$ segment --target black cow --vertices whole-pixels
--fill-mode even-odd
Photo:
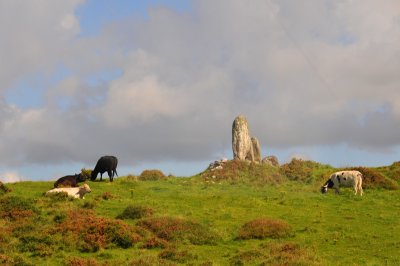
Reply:
[[[79,187],[78,182],[82,182],[86,181],[86,179],[83,175],[79,174],[74,174],[76,175],[69,175],[59,178],[54,184],[54,188],[63,187]]]
[[[102,156],[98,161],[94,169],[91,174],[91,179],[92,181],[96,180],[98,173],[100,173],[101,175],[100,181],[101,179],[102,181],[102,173],[107,172],[111,183],[113,180],[114,174],[118,175],[116,170],[118,162],[118,159],[114,156]]]

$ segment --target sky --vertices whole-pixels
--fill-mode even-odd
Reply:
[[[14,182],[28,180],[53,180],[65,175],[77,173],[83,168],[91,169],[102,155],[115,155],[119,158],[118,175],[138,174],[145,169],[160,169],[166,174],[189,176],[203,171],[209,163],[224,157],[232,159],[231,130],[233,119],[242,113],[248,119],[251,135],[260,139],[262,156],[276,155],[282,164],[295,157],[326,163],[336,167],[388,165],[400,159],[400,3],[396,0],[309,0],[305,1],[277,0],[170,0],[133,1],[79,0],[5,0],[0,2],[0,132],[0,182]]]

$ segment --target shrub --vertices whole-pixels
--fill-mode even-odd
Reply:
[[[99,197],[104,200],[108,200],[116,198],[112,193],[108,192],[105,192]]]
[[[0,196],[1,196],[11,191],[10,189],[5,186],[1,181],[0,184]]]
[[[269,255],[265,261],[260,265],[294,265],[303,266],[322,265],[320,261],[313,255],[313,253],[306,249],[301,247],[297,244],[289,242],[285,243],[275,243],[271,242],[266,244],[264,248],[269,249]]]
[[[58,193],[51,193],[45,194],[47,198],[49,198],[50,199],[52,203],[57,202],[69,201],[73,201],[74,198],[69,196],[67,192],[60,192]]]
[[[165,248],[169,246],[169,243],[165,240],[156,237],[152,237],[148,239],[147,239],[141,247],[147,249]]]
[[[120,219],[139,219],[145,217],[151,216],[153,213],[153,209],[147,207],[141,206],[135,206],[129,205],[131,206],[126,207],[124,211],[119,215],[115,218]]]
[[[33,200],[30,200],[15,196],[8,196],[10,197],[0,198],[0,218],[7,218],[12,220],[16,220],[20,218],[29,217],[33,215],[34,213],[38,213],[38,209],[35,206]]]
[[[295,181],[306,182],[310,182],[314,179],[319,177],[315,177],[316,170],[327,170],[331,171],[332,168],[328,165],[323,165],[319,163],[313,161],[294,158],[289,163],[283,164],[280,168],[281,173],[286,176],[290,180]]]
[[[277,220],[268,218],[260,218],[248,222],[242,226],[239,232],[238,239],[253,239],[276,238],[284,238],[292,236],[293,234],[291,226],[286,222],[281,220]]]
[[[139,179],[139,180],[144,181],[154,181],[164,179],[167,177],[163,174],[163,172],[159,170],[145,170],[140,174]]]
[[[90,180],[92,171],[93,170],[89,169],[82,168],[81,170],[81,174],[82,178],[84,178],[86,180]]]
[[[186,220],[178,218],[166,217],[160,217],[156,218],[150,218],[143,220],[139,221],[138,225],[154,233],[158,237],[165,240],[170,241],[180,241],[187,240],[191,243],[195,245],[210,244],[214,244],[218,237],[206,227],[203,226],[194,221]]]
[[[20,252],[29,252],[34,256],[44,257],[53,255],[54,250],[53,249],[53,244],[54,244],[50,236],[46,235],[28,235],[20,238],[18,248]]]
[[[398,184],[394,181],[390,179],[387,178],[380,173],[378,171],[371,168],[363,167],[356,167],[352,168],[344,169],[346,170],[356,170],[361,172],[363,176],[363,182],[362,184],[363,188],[382,188],[391,190],[395,190],[398,189]]]
[[[259,261],[267,256],[264,255],[263,252],[259,250],[250,250],[248,251],[242,251],[237,254],[228,261],[230,261],[230,265],[247,265],[251,264],[252,265],[256,265],[255,261]]]
[[[89,210],[80,210],[78,211],[70,211],[68,214],[68,218],[56,226],[53,233],[62,232],[60,233],[66,236],[72,233],[72,238],[75,239],[75,245],[79,246],[82,251],[87,252],[95,252],[102,248],[107,248],[112,244],[122,248],[128,248],[141,239],[141,236],[136,232],[136,228],[128,225],[121,221],[97,217]]]

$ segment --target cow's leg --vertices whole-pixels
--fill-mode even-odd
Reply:
[[[360,189],[358,189],[360,193],[360,196],[364,195],[363,194],[362,184],[360,183],[359,182],[358,187]]]
[[[335,189],[335,193],[338,194],[340,193],[339,188],[337,187],[333,188]]]
[[[100,173],[101,175],[100,181],[102,181],[102,173]]]
[[[110,170],[107,171],[110,181],[111,183],[113,180],[113,172]]]

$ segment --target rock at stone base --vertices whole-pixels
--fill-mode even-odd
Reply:
[[[258,163],[261,163],[261,149],[260,144],[257,138],[255,137],[251,137],[252,146],[253,146],[254,161]]]
[[[275,156],[266,156],[268,157],[263,158],[262,163],[265,164],[277,167],[279,167],[279,163],[277,157]]]

